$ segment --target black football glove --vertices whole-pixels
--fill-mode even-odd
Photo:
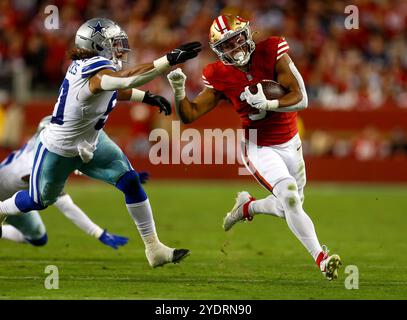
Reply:
[[[174,65],[182,63],[190,59],[195,58],[202,49],[202,44],[199,42],[191,42],[182,45],[178,48],[174,49],[169,53],[168,52],[166,56],[169,62],[170,66],[174,66]]]
[[[159,95],[155,95],[151,93],[147,90],[143,99],[142,102],[148,104],[152,106],[156,106],[159,108],[160,112],[164,111],[165,115],[170,115],[172,111],[170,102],[165,98]]]

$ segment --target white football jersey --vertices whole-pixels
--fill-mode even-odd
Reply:
[[[29,188],[29,183],[21,179],[24,177],[31,174],[34,157],[37,136],[35,135],[23,146],[18,150],[11,152],[0,164],[0,201],[7,199],[14,195],[17,191],[27,189]]]
[[[99,132],[104,126],[109,114],[115,106],[116,103],[117,91],[103,91],[96,95],[91,94],[88,87],[89,83],[89,78],[102,69],[110,69],[115,71],[116,68],[112,61],[100,56],[96,56],[89,59],[73,60],[67,71],[59,91],[59,96],[55,105],[50,125],[41,132],[40,137],[43,144],[50,151],[59,155],[67,157],[72,157],[78,155],[77,145],[85,140],[90,144],[95,146],[98,138]],[[86,98],[82,98],[79,93],[84,91],[89,93]]]

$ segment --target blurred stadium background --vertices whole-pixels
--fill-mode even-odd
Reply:
[[[60,30],[48,30],[44,28],[44,9],[49,1],[0,0],[0,156],[4,157],[11,149],[17,148],[33,132],[39,120],[51,112],[69,60],[67,55],[77,28],[85,19],[97,16],[106,16],[120,23],[127,32],[132,50],[130,65],[151,61],[182,42],[198,40],[206,45],[200,57],[182,66],[188,77],[188,94],[192,97],[202,89],[201,72],[203,66],[217,58],[207,44],[208,29],[213,18],[222,12],[238,14],[251,20],[257,41],[272,35],[285,35],[290,45],[290,54],[304,78],[310,100],[309,109],[299,114],[309,181],[346,181],[407,182],[407,1],[398,0],[356,0],[351,3],[359,8],[359,29],[348,30],[344,28],[346,2],[340,1],[250,0],[163,1],[143,0],[136,1],[116,0],[58,0],[51,2],[59,8]],[[165,117],[144,105],[132,107],[123,103],[110,117],[106,130],[126,152],[136,166],[148,169],[155,178],[201,178],[238,179],[235,165],[201,166],[169,165],[152,166],[148,160],[148,151],[151,145],[148,136],[153,127],[171,128],[171,122],[175,117]],[[239,119],[230,106],[222,105],[198,122],[183,128],[239,128]],[[143,87],[173,100],[170,86],[164,76]]]
[[[39,120],[52,112],[59,86],[69,62],[66,56],[78,26],[89,17],[106,16],[120,23],[128,33],[132,52],[131,65],[151,61],[183,42],[198,40],[205,44],[202,55],[184,65],[190,97],[202,89],[201,72],[203,66],[217,58],[207,44],[208,29],[214,17],[221,13],[234,13],[250,19],[258,41],[272,35],[285,35],[291,47],[290,53],[304,78],[310,100],[309,108],[299,114],[309,185],[306,189],[306,208],[315,223],[320,240],[341,256],[345,265],[356,265],[361,273],[360,290],[345,290],[343,282],[346,275],[341,269],[340,281],[327,283],[282,220],[259,216],[250,225],[240,224],[227,234],[221,228],[221,218],[232,205],[235,192],[244,188],[260,199],[265,193],[250,176],[238,176],[237,165],[152,165],[147,157],[150,149],[149,132],[156,127],[170,129],[175,116],[167,117],[144,105],[120,104],[110,116],[106,130],[125,151],[135,168],[149,170],[153,179],[146,186],[154,211],[160,238],[175,246],[187,246],[193,253],[185,263],[152,271],[146,263],[141,242],[124,207],[121,194],[102,184],[84,184],[85,179],[68,185],[66,190],[97,223],[132,239],[126,247],[116,251],[96,243],[50,207],[43,215],[50,241],[43,249],[9,242],[1,243],[0,299],[15,298],[33,299],[56,298],[226,299],[406,299],[407,287],[405,227],[406,223],[407,139],[407,2],[403,0],[355,0],[348,2],[333,0],[296,1],[292,0],[190,0],[186,1],[66,0],[45,1],[0,0],[0,158],[4,158],[9,151],[18,148],[35,130]],[[239,128],[239,118],[226,103],[187,128]],[[55,263],[61,270],[61,290],[44,290],[44,266]],[[49,3],[59,7],[60,30],[44,29],[44,9]],[[346,30],[344,8],[348,3],[359,7],[359,29]],[[172,92],[164,75],[144,87],[172,100]],[[354,186],[339,184],[317,184],[316,182],[363,182]],[[205,183],[200,180],[179,183],[180,179],[209,179]]]

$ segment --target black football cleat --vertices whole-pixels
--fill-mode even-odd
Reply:
[[[177,263],[178,263],[190,255],[190,250],[186,249],[174,249],[172,261],[174,264]]]

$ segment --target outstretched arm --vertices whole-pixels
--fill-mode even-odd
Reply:
[[[100,240],[102,243],[115,249],[126,244],[128,242],[128,238],[115,235],[109,233],[101,228],[92,221],[73,201],[71,197],[67,194],[61,194],[58,198],[54,205],[62,213],[77,226],[82,230],[88,234]]]
[[[221,98],[222,94],[216,90],[206,87],[199,94],[192,102],[187,97],[185,91],[185,86],[186,76],[179,67],[177,69],[169,73],[167,76],[174,93],[175,107],[177,114],[181,121],[186,124],[194,121],[211,110],[216,107]]]
[[[102,91],[109,91],[132,88],[138,87],[150,81],[167,70],[171,66],[184,62],[197,56],[201,49],[201,44],[198,42],[192,42],[180,46],[159,59],[155,60],[151,63],[143,64],[127,70],[115,71],[108,69],[104,69],[98,72],[89,79],[89,89],[92,94],[96,94]]]

